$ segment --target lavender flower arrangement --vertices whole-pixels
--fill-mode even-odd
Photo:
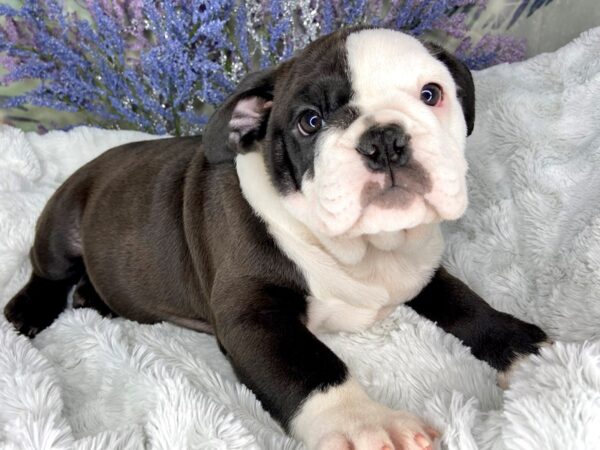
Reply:
[[[320,35],[347,25],[366,23],[401,29],[418,36],[433,31],[458,39],[457,53],[473,68],[482,68],[498,62],[520,60],[524,54],[524,43],[503,35],[487,35],[475,44],[468,38],[465,7],[482,8],[487,0],[393,0],[389,1],[343,0],[272,0],[268,1],[210,0],[81,0],[71,9],[58,0],[24,0],[18,9],[0,4],[0,63],[7,71],[0,81],[5,84],[35,79],[36,85],[24,93],[4,100],[2,108],[12,108],[32,105],[82,113],[84,122],[110,128],[131,128],[160,134],[167,133],[182,135],[199,133],[212,106],[221,102],[245,73],[282,61]]]

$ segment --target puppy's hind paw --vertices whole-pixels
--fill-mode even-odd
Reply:
[[[40,331],[49,326],[64,309],[66,305],[66,299],[69,287],[68,282],[60,281],[54,281],[42,279],[34,275],[27,284],[8,303],[4,309],[5,316],[20,333],[31,338],[35,337]]]
[[[23,294],[19,294],[11,299],[4,309],[4,314],[7,319],[16,329],[19,333],[30,338],[34,337],[41,331],[40,327],[45,328],[45,326],[40,323],[39,317],[30,317],[33,315],[29,313],[33,305],[30,298]]]

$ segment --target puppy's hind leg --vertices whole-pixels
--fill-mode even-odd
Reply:
[[[85,272],[77,285],[73,295],[73,308],[91,308],[97,311],[101,315],[105,317],[115,317],[117,316],[101,298],[95,289],[91,281]]]
[[[73,201],[67,185],[63,185],[49,201],[37,224],[35,239],[30,254],[33,270],[32,276],[26,285],[9,301],[4,310],[4,314],[20,333],[32,337],[51,324],[65,308],[69,291],[84,273],[78,227],[80,211],[78,202]]]

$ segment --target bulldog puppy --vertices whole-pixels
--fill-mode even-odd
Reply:
[[[468,68],[438,46],[424,44],[398,31],[357,27],[325,36],[277,67],[249,75],[213,115],[202,137],[177,138],[133,143],[110,150],[77,171],[53,195],[40,218],[31,255],[33,274],[29,282],[6,306],[5,315],[24,335],[33,336],[51,323],[65,307],[69,290],[76,284],[73,303],[145,323],[166,321],[196,330],[213,332],[242,382],[252,389],[267,411],[310,449],[431,449],[437,432],[420,418],[403,411],[394,411],[371,400],[350,374],[345,364],[316,337],[321,332],[364,330],[404,303],[462,340],[476,356],[503,373],[521,356],[536,353],[547,338],[542,329],[495,310],[439,265],[444,245],[438,223],[459,218],[467,206],[465,139],[474,126],[474,85]]]

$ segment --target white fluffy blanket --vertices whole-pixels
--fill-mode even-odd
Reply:
[[[558,343],[527,362],[514,374],[512,387],[504,392],[495,386],[495,371],[473,357],[459,341],[402,306],[388,319],[364,333],[329,336],[322,338],[342,357],[373,397],[391,406],[422,415],[443,431],[441,447],[451,449],[600,449],[600,57],[600,27],[553,54],[545,54],[519,64],[498,66],[476,74],[478,120],[468,146],[471,207],[463,219],[446,227],[448,247],[446,258],[448,267],[496,307],[542,326]],[[289,449],[298,447],[262,409],[251,392],[238,382],[211,337],[165,324],[147,326],[121,319],[105,320],[92,310],[67,310],[53,325],[32,341],[17,335],[4,318],[0,318],[0,444],[8,448],[46,449],[135,448]],[[117,143],[145,138],[144,134],[83,128],[39,136],[3,126],[0,130],[0,306],[26,282],[30,269],[27,253],[32,241],[35,220],[50,194],[66,176],[86,161]]]

